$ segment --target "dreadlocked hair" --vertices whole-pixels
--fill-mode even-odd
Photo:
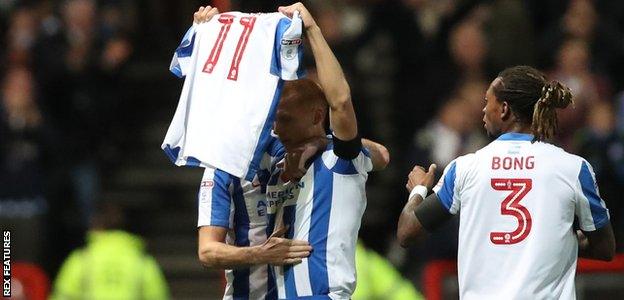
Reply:
[[[557,130],[557,119],[556,108],[565,108],[572,104],[572,95],[569,88],[557,81],[548,81],[545,75],[534,68],[527,66],[515,66],[503,70],[498,76],[501,80],[499,84],[494,87],[494,93],[499,100],[507,102],[510,106],[513,113],[522,123],[531,124],[532,132],[534,136],[534,141],[543,141],[551,138]]]

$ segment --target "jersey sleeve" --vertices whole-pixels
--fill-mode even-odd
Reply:
[[[232,179],[233,176],[228,173],[218,169],[206,168],[200,185],[198,209],[198,227],[205,226],[216,226],[228,228],[233,228],[232,219],[232,215],[233,209],[231,193]]]
[[[170,64],[169,70],[179,78],[185,77],[191,64],[191,56],[193,52],[194,43],[196,34],[196,26],[195,24],[189,28],[185,34],[180,44],[175,51],[172,60]]]
[[[590,164],[583,160],[578,176],[576,192],[575,213],[579,221],[580,228],[584,231],[592,231],[599,229],[608,224],[610,216],[605,203],[601,198],[593,170]]]
[[[271,137],[268,145],[267,150],[261,161],[259,165],[258,174],[265,172],[272,172],[273,166],[283,158],[285,154],[285,148],[277,138]]]
[[[371,157],[370,159],[370,154],[366,148],[361,147],[359,154],[353,159],[345,159],[338,156],[331,150],[331,156],[335,162],[331,168],[332,172],[343,175],[348,175],[365,174],[371,172],[373,167]]]
[[[454,160],[446,167],[441,178],[433,189],[441,203],[448,212],[452,214],[456,214],[459,210],[459,198],[457,197],[456,188],[457,176],[456,172],[457,160]]]
[[[302,65],[303,53],[302,31],[303,23],[298,13],[295,13],[292,19],[285,17],[281,18],[276,27],[275,42],[273,50],[273,56],[271,66],[271,74],[278,76],[284,80],[295,80],[304,77],[304,69]]]

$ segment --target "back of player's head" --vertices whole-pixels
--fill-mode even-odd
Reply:
[[[557,121],[556,108],[565,108],[572,103],[572,95],[568,87],[555,80],[549,81],[543,73],[529,66],[516,66],[505,69],[499,74],[500,82],[492,88],[498,101],[504,101],[509,104],[514,115],[523,123],[530,124],[536,141],[541,141],[551,138],[554,134],[557,128]]]
[[[327,110],[327,102],[324,94],[320,86],[312,80],[306,78],[290,81],[286,81],[284,84],[281,96],[280,104],[280,108],[295,109],[301,109],[309,112],[315,109],[320,109],[326,112]]]

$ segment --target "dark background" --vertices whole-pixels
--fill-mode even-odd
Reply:
[[[173,52],[203,1],[119,0],[18,1],[0,0],[0,174],[0,225],[14,229],[15,259],[30,260],[42,265],[52,280],[68,252],[82,245],[95,204],[112,201],[127,209],[129,230],[145,236],[149,250],[161,264],[174,296],[220,295],[221,273],[202,270],[196,256],[196,195],[202,170],[173,167],[159,148],[177,103],[182,83],[167,70]],[[413,164],[437,163],[440,171],[456,156],[476,150],[490,142],[481,125],[483,97],[489,83],[503,68],[519,64],[533,65],[572,88],[576,107],[559,111],[560,131],[554,143],[587,159],[594,167],[601,191],[610,212],[620,251],[624,248],[624,213],[622,204],[624,188],[624,18],[624,2],[604,0],[493,0],[489,1],[431,0],[312,1],[308,5],[348,76],[362,136],[384,143],[392,153],[389,169],[371,176],[368,186],[368,204],[360,236],[367,245],[388,257],[417,286],[423,265],[431,259],[456,257],[456,221],[429,237],[424,246],[404,250],[398,247],[394,238],[397,218],[407,195],[403,185]],[[217,1],[219,6],[247,12],[272,11],[287,1]]]

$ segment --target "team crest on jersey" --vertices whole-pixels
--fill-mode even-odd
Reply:
[[[281,42],[282,47],[281,48],[281,56],[286,59],[290,60],[294,59],[297,55],[298,50],[298,46],[302,43],[302,39],[282,39]]]

